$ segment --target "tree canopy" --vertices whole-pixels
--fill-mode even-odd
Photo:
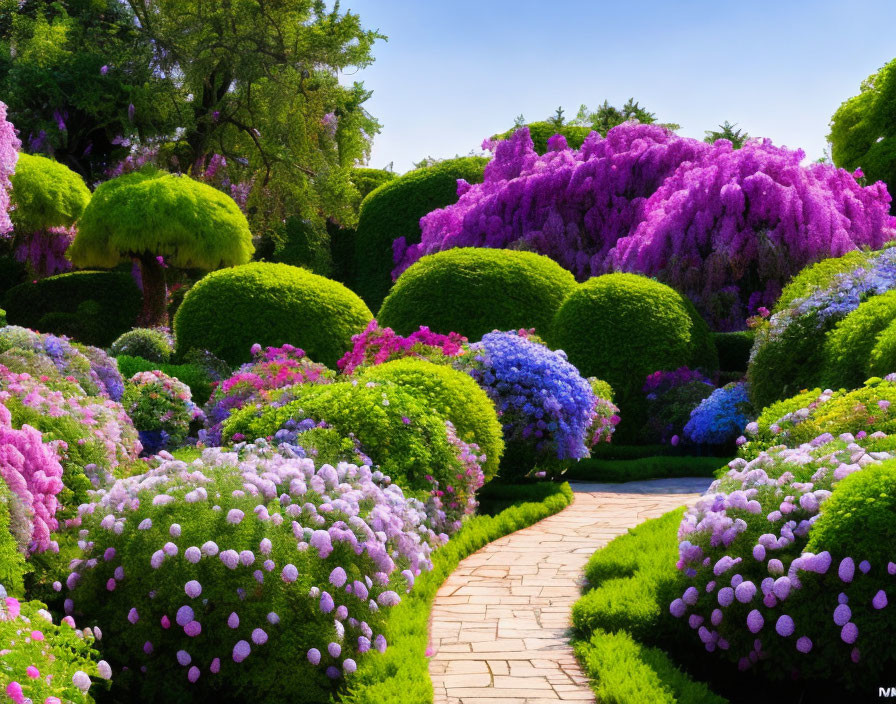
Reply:
[[[735,149],[740,149],[749,138],[750,140],[750,135],[741,129],[736,129],[737,123],[733,124],[726,120],[723,124],[719,125],[717,130],[709,130],[705,131],[704,143],[712,144],[719,139],[725,139],[731,142]]]
[[[28,233],[51,228],[71,226],[83,211],[91,197],[89,190],[80,176],[64,165],[43,157],[20,153],[12,179],[11,201],[15,208],[9,213],[16,231]]]

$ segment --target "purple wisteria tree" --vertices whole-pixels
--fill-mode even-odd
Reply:
[[[10,203],[9,192],[11,185],[10,177],[14,172],[21,143],[16,134],[14,126],[6,120],[7,108],[4,103],[0,101],[0,235],[7,233],[13,228],[8,213]]]
[[[394,243],[396,277],[421,256],[448,248],[473,246],[532,250],[552,258],[583,280],[613,270],[652,275],[686,293],[717,329],[738,329],[759,306],[772,304],[786,280],[809,263],[864,246],[876,248],[896,235],[896,219],[889,217],[890,196],[881,182],[864,188],[853,174],[827,165],[800,166],[804,153],[774,146],[767,140],[753,140],[737,151],[724,139],[711,145],[676,135],[660,126],[626,123],[610,130],[606,138],[591,133],[579,150],[569,149],[563,136],[552,137],[547,154],[537,156],[525,127],[494,147],[495,157],[486,169],[482,185],[459,184],[459,203],[433,212],[421,220],[422,242],[409,247],[400,239]]]

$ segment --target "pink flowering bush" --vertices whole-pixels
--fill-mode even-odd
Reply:
[[[610,130],[605,139],[592,132],[579,150],[570,150],[562,138],[553,141],[549,152],[537,156],[525,127],[495,147],[495,158],[487,165],[483,184],[458,183],[459,202],[422,218],[422,241],[415,246],[395,241],[396,276],[425,254],[458,247],[525,248],[550,257],[582,279],[614,270],[655,276],[689,296],[704,316],[720,329],[741,329],[747,316],[774,303],[784,283],[807,264],[863,247],[877,248],[893,237],[896,221],[889,214],[890,197],[883,182],[861,187],[854,175],[828,165],[801,166],[804,153],[774,146],[767,140],[752,140],[736,151],[726,139],[712,145],[676,135],[659,126],[625,123]]]
[[[429,528],[424,504],[408,496],[379,471],[346,463],[316,465],[311,459],[298,457],[286,444],[277,449],[262,443],[206,451],[190,465],[162,453],[153,469],[95,492],[71,527],[79,532],[82,554],[72,562],[65,588],[65,610],[103,629],[103,654],[116,672],[117,696],[135,701],[324,702],[343,678],[350,678],[367,651],[387,649],[383,624],[422,571],[431,569],[431,551],[448,539]]]
[[[27,425],[19,429],[13,429],[11,422],[11,415],[5,406],[0,405],[0,477],[15,496],[30,524],[30,534],[24,548],[26,554],[44,551],[52,547],[58,549],[50,534],[58,528],[56,513],[59,505],[57,496],[63,489],[62,477],[63,473],[54,444],[45,444],[40,432]]]
[[[23,602],[8,595],[0,584],[0,697],[4,703],[23,704],[30,702],[37,704],[91,704],[94,700],[89,690],[99,687],[95,683],[111,678],[111,667],[104,661],[96,661],[96,647],[101,635],[100,629],[78,629],[70,615],[55,625],[52,616],[43,604],[37,601]]]
[[[435,333],[425,326],[405,337],[397,334],[390,328],[380,328],[376,320],[372,320],[363,332],[352,337],[352,348],[336,364],[342,374],[352,375],[360,368],[381,364],[397,359],[408,357],[422,358],[437,363],[446,362],[463,353],[467,339],[460,334],[452,332],[446,335]]]
[[[284,389],[303,384],[326,384],[331,382],[335,375],[323,365],[310,360],[301,349],[287,344],[280,347],[269,347],[264,350],[257,344],[252,347],[253,361],[242,365],[233,375],[217,384],[205,407],[206,429],[200,432],[200,441],[207,446],[219,446],[222,441],[221,433],[224,421],[235,411],[247,405],[276,403],[283,404],[287,399]]]
[[[729,463],[729,469],[684,516],[679,529],[679,569],[683,576],[680,594],[668,607],[673,616],[686,620],[700,646],[744,670],[754,669],[770,677],[838,678],[854,684],[866,676],[893,670],[896,655],[891,639],[881,635],[896,626],[896,613],[888,603],[896,588],[896,550],[893,540],[877,534],[869,541],[847,543],[833,531],[822,531],[822,526],[849,513],[837,509],[839,484],[853,475],[876,474],[882,462],[894,456],[895,439],[877,432],[861,440],[849,432],[836,437],[826,433],[795,447],[779,445],[763,451],[750,461],[740,457]],[[873,490],[864,492],[859,503],[873,509],[868,499],[887,497],[896,489],[896,474],[890,473],[886,487],[872,481]],[[862,531],[862,520],[850,524],[853,533]],[[892,520],[887,507],[879,520]]]
[[[10,204],[9,193],[11,186],[10,176],[14,173],[21,143],[16,134],[15,128],[7,119],[7,106],[0,101],[0,236],[12,230],[12,224],[8,214]]]
[[[192,421],[201,421],[204,417],[203,411],[192,402],[190,388],[176,379],[156,370],[136,373],[127,383],[122,402],[123,407],[142,437],[148,433],[160,433],[165,439],[164,445],[173,448],[179,446],[186,439]]]

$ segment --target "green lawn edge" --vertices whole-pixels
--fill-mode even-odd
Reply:
[[[429,621],[432,604],[437,590],[463,559],[494,540],[531,525],[562,510],[573,502],[573,492],[567,483],[552,484],[544,483],[544,497],[539,501],[529,501],[511,506],[494,516],[477,516],[467,521],[448,543],[433,554],[433,570],[418,577],[414,588],[393,611],[384,632],[389,645],[384,654],[372,652],[358,664],[358,669],[343,694],[334,701],[340,704],[432,704],[433,690],[428,668]],[[530,498],[532,491],[528,489],[524,498]]]

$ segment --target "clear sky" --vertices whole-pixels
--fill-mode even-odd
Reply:
[[[632,96],[663,120],[681,124],[681,135],[698,137],[727,119],[755,136],[770,137],[775,143],[803,149],[812,160],[822,156],[830,117],[841,102],[858,92],[862,79],[896,56],[896,0],[741,0],[650,0],[605,2],[601,0],[557,0],[553,2],[517,0],[342,0],[342,8],[359,13],[366,28],[378,30],[390,38],[374,46],[375,64],[344,79],[360,79],[374,92],[366,107],[384,126],[375,139],[370,166],[383,167],[390,163],[401,173],[426,156],[449,157],[479,149],[482,139],[510,127],[519,113],[531,122],[549,117],[560,104],[571,118],[583,102],[593,108],[605,99],[618,106]]]

